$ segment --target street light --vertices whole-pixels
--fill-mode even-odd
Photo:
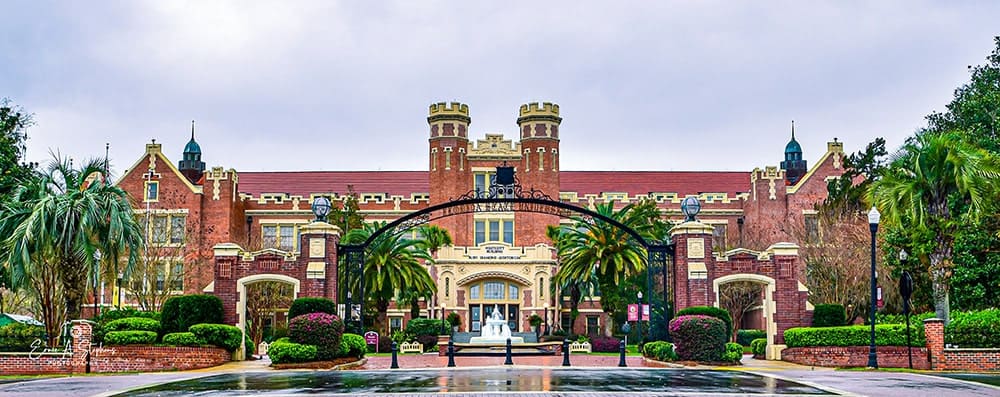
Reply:
[[[871,263],[870,286],[870,341],[868,363],[868,368],[878,369],[875,334],[877,288],[876,281],[876,235],[880,218],[880,213],[874,205],[868,214],[871,236]]]
[[[548,302],[545,302],[543,306],[544,314],[544,323],[545,331],[542,333],[547,335],[550,334],[549,329],[550,329],[548,323],[548,314],[549,306]]]
[[[100,316],[100,307],[98,301],[98,286],[100,283],[100,261],[102,256],[100,250],[96,250],[93,254],[94,264],[94,288],[93,292],[95,312],[95,316]],[[101,296],[101,300],[103,300],[103,285],[102,287]]]
[[[910,341],[910,320],[909,322],[911,308],[910,305],[910,299],[912,292],[912,279],[909,273],[904,270],[901,275],[899,286],[900,293],[903,299],[903,308],[906,324],[906,342],[908,350],[908,360],[909,368],[912,369],[912,347]],[[900,264],[905,268],[906,262],[908,255],[904,248],[899,254]]]
[[[446,308],[446,304],[442,302],[441,309],[441,313],[442,335],[443,335],[449,332],[445,329],[446,325],[446,318],[445,314]]]
[[[316,217],[315,221],[322,222],[326,220],[326,216],[329,214],[331,207],[331,203],[330,199],[324,196],[317,196],[314,200],[311,206],[312,211]]]
[[[685,222],[695,221],[695,217],[700,211],[701,207],[700,203],[696,197],[692,196],[688,196],[682,201],[681,206],[682,213],[686,216]]]

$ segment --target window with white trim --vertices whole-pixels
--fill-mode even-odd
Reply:
[[[476,219],[474,229],[474,240],[477,245],[490,242],[501,242],[513,245],[514,241],[514,219]]]

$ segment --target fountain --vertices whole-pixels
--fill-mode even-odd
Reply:
[[[506,320],[505,321],[497,305],[495,305],[490,317],[486,319],[485,323],[482,327],[480,336],[470,338],[470,344],[491,344],[506,343],[507,339],[510,339],[512,344],[519,344],[524,343],[523,337],[511,336],[511,331]]]

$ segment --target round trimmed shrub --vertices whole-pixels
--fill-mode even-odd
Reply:
[[[336,303],[329,299],[317,297],[302,297],[294,300],[291,305],[288,312],[288,318],[294,318],[305,314],[314,313],[325,313],[333,315],[338,315]]]
[[[602,336],[598,336],[590,340],[593,352],[619,352],[619,348],[620,340],[616,338],[612,337]]]
[[[723,321],[727,331],[726,341],[728,341],[733,329],[733,324],[732,319],[728,311],[720,308],[709,306],[691,306],[693,307],[688,307],[681,310],[676,314],[676,317],[687,315],[702,315],[714,317]]]
[[[154,344],[158,336],[156,332],[150,331],[113,331],[105,334],[104,343],[108,345]]]
[[[814,308],[812,327],[829,327],[844,326],[846,323],[846,313],[843,305],[837,304],[817,304]]]
[[[670,322],[669,329],[674,341],[676,352],[680,360],[690,360],[706,362],[713,362],[718,361],[722,358],[728,336],[725,322],[715,317],[704,315],[685,315],[677,317]]]
[[[767,338],[758,338],[760,339],[755,339],[750,343],[751,350],[753,354],[756,358],[760,358],[765,356],[766,352],[767,342]]]
[[[727,362],[733,363],[737,363],[741,361],[743,354],[744,349],[742,345],[738,343],[734,343],[730,342],[725,344],[725,350],[722,357],[722,361]]]
[[[4,326],[0,327],[0,351],[9,352],[27,352],[32,350],[31,344],[37,339],[44,342],[46,339],[45,327],[31,325],[20,323],[11,323]]]
[[[674,349],[673,344],[665,341],[656,341],[647,343],[643,347],[643,356],[662,361],[673,361],[677,359]]]
[[[197,324],[189,327],[190,332],[198,338],[208,344],[214,345],[225,349],[230,352],[234,352],[240,347],[243,334],[241,330],[234,326],[222,324]]]
[[[161,323],[158,321],[151,318],[135,317],[130,317],[111,321],[107,323],[102,327],[105,332],[124,331],[146,331],[159,332],[161,328]]]
[[[340,347],[344,326],[343,322],[335,315],[324,313],[310,313],[292,318],[289,327],[289,337],[292,342],[316,346],[317,350],[316,359],[321,360],[329,360],[337,357]]]
[[[191,326],[198,324],[219,324],[223,322],[223,308],[221,300],[213,295],[183,295],[169,298],[162,306],[161,320],[162,326],[161,330],[162,334],[188,331]]]
[[[736,342],[744,346],[750,346],[751,342],[756,339],[762,338],[766,338],[766,333],[764,330],[752,329],[742,329],[737,331],[737,337]]]
[[[205,342],[201,340],[192,333],[190,332],[182,332],[178,333],[172,333],[164,335],[161,343],[172,346],[199,346],[205,344]]]
[[[367,350],[367,346],[363,336],[349,333],[346,333],[342,335],[340,352],[337,354],[341,357],[351,357],[362,358]]]
[[[270,345],[268,351],[268,355],[273,363],[277,364],[306,362],[315,360],[317,355],[317,350],[316,346],[294,343],[285,338],[280,338]]]

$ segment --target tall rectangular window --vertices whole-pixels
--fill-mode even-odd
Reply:
[[[713,224],[713,250],[718,251],[725,251],[727,247],[726,243],[727,243],[726,235],[727,233],[727,224]]]
[[[486,181],[487,181],[487,173],[475,173],[474,176],[474,188],[478,196],[483,196],[487,194],[488,185]]]
[[[158,201],[158,181],[147,181],[145,187],[146,192],[144,201]]]
[[[514,241],[514,228],[513,224],[514,224],[513,220],[505,220],[503,223],[503,242],[513,245]]]
[[[513,245],[514,241],[514,220],[489,219],[475,220],[475,244],[482,244],[488,242],[502,242]]]
[[[167,237],[168,233],[167,228],[167,218],[163,216],[155,216],[151,218],[152,225],[151,229],[152,237],[152,242],[158,244],[163,244],[167,242]]]
[[[171,289],[175,291],[183,291],[183,275],[184,275],[182,262],[175,262],[172,266],[170,273],[171,281]]]
[[[262,231],[262,238],[263,248],[277,248],[277,226],[264,225]]]
[[[184,216],[179,216],[175,215],[170,217],[170,242],[174,244],[179,244],[183,243],[185,234],[186,221]]]
[[[816,243],[820,242],[819,220],[816,214],[805,214],[805,227],[807,242],[812,243]]]
[[[500,220],[489,220],[489,241],[500,241],[500,234],[501,230],[500,225]]]
[[[486,225],[485,227],[486,222],[478,219],[475,223],[475,244],[483,244],[486,240]]]
[[[561,312],[560,317],[560,321],[561,329],[572,335],[572,325],[573,327],[572,320],[571,316],[569,312]]]
[[[280,228],[280,235],[279,248],[286,251],[292,251],[294,247],[294,227],[289,225],[281,225]]]
[[[596,335],[600,333],[599,325],[599,321],[598,323],[599,317],[597,316],[586,316],[587,327],[586,331],[588,335]]]

